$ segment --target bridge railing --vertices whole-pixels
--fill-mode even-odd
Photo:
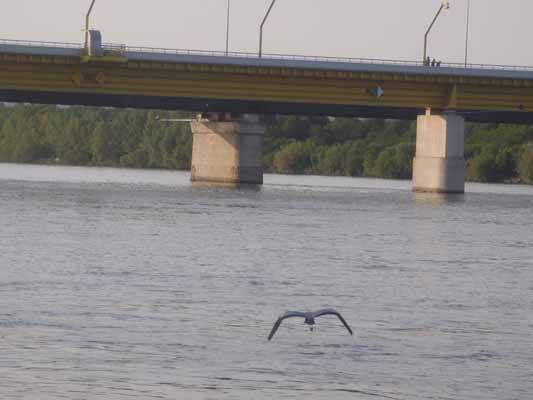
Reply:
[[[533,71],[533,66],[518,66],[495,64],[471,64],[443,62],[439,66],[431,67],[426,65],[422,62],[406,60],[339,57],[280,54],[273,53],[271,54],[263,54],[262,59],[269,60],[320,62],[356,64],[389,65],[434,68],[474,69],[483,70],[526,71]],[[129,52],[152,54],[179,55],[204,56],[217,57],[225,57],[243,59],[259,59],[258,53],[242,52],[233,52],[202,50],[161,48],[157,47],[145,47],[108,44],[104,44],[103,47],[108,50],[122,54]],[[84,45],[77,43],[73,43],[42,41],[36,41],[5,39],[0,39],[0,51],[2,45],[8,45],[30,47],[44,47],[70,49],[82,49]]]
[[[441,67],[455,68],[470,69],[495,70],[518,71],[533,71],[533,66],[518,66],[498,64],[481,64],[469,63],[466,65],[463,63],[452,63],[448,62],[446,63],[442,63]]]
[[[370,64],[397,65],[423,66],[422,62],[403,60],[381,59],[360,58],[340,57],[316,56],[295,55],[285,54],[270,53],[268,54],[263,54],[261,58],[269,60],[304,61],[350,63],[366,63]],[[203,50],[181,49],[157,48],[149,47],[127,46],[126,51],[130,52],[156,54],[209,56],[216,57],[244,58],[247,59],[259,59],[258,53],[242,52],[231,52]]]
[[[127,46],[123,44],[108,43],[104,43],[102,46],[104,53],[107,53],[113,55],[122,56],[126,52]]]
[[[15,46],[36,47],[44,47],[59,48],[76,49],[80,49],[83,47],[78,43],[58,42],[40,41],[16,40],[12,39],[0,39],[0,45],[11,45]]]
[[[526,71],[533,71],[533,66],[517,66],[497,64],[470,64],[445,62],[441,63],[439,67],[430,67],[419,61],[390,59],[382,59],[342,57],[298,55],[270,53],[262,55],[262,59],[271,60],[300,61],[363,64],[409,66],[417,67],[438,68],[474,69],[493,70]],[[176,49],[148,47],[130,46],[126,46],[126,51],[139,53],[187,55],[237,58],[250,59],[259,59],[258,53],[242,52],[229,52],[212,50]]]

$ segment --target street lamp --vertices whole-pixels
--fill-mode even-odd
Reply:
[[[467,67],[468,61],[468,53],[469,47],[468,49],[469,43],[469,32],[470,14],[470,10],[471,2],[472,1],[468,0],[467,7],[467,11],[466,30],[465,51],[465,68]]]
[[[449,10],[450,6],[450,5],[449,1],[442,1],[439,9],[426,32],[424,38],[424,51],[423,60],[424,64],[426,63],[427,53],[427,39],[430,32],[437,19],[441,13],[443,9]]]
[[[259,58],[263,57],[262,56],[262,52],[263,34],[263,27],[274,5],[276,1],[277,0],[272,0],[272,1],[264,18],[260,26],[260,30],[259,49]]]
[[[88,49],[88,45],[89,29],[89,22],[90,16],[96,0],[92,0],[91,4],[88,11],[86,15],[85,34],[85,49]]]
[[[228,55],[229,49],[229,29],[230,23],[230,1],[232,0],[228,0],[227,3],[227,21],[226,40],[226,56]]]

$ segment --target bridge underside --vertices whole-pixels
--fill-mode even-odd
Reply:
[[[195,112],[228,112],[242,114],[275,114],[298,115],[315,115],[345,117],[400,119],[407,120],[415,120],[426,111],[422,108],[416,108],[381,106],[361,106],[341,104],[300,103],[239,100],[169,97],[163,96],[121,95],[93,93],[82,93],[42,91],[28,91],[0,89],[0,101],[18,103],[47,104],[61,105],[151,109],[172,110],[179,110]],[[455,112],[469,122],[496,123],[533,124],[533,113],[519,111],[498,111],[458,110]]]

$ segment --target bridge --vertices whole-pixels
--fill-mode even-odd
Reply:
[[[55,104],[190,110],[201,113],[202,117],[191,123],[194,136],[191,180],[200,181],[262,183],[262,146],[264,129],[253,115],[271,113],[409,119],[417,119],[417,145],[413,177],[413,190],[445,192],[464,192],[464,121],[533,123],[533,68],[490,65],[441,64],[437,66],[405,61],[275,55],[264,55],[259,58],[256,54],[147,48],[97,44],[88,49],[78,44],[0,40],[0,101]]]

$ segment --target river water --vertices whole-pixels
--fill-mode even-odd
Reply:
[[[263,188],[193,187],[186,172],[151,171],[0,164],[0,399],[376,399],[532,399],[533,393],[533,187],[467,184],[466,196],[445,196],[410,193],[410,182],[358,179],[266,175]],[[270,343],[266,338],[277,316],[287,310],[312,310],[324,307],[336,307],[356,331],[352,338],[335,317],[320,317],[313,333],[299,320],[286,320]]]

